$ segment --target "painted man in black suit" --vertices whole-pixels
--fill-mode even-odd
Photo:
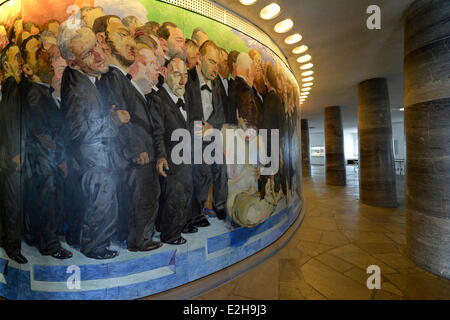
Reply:
[[[22,112],[19,85],[22,69],[22,59],[19,47],[12,42],[2,50],[0,58],[0,64],[4,77],[1,88],[2,92],[2,98],[0,104],[0,174],[1,178],[0,182],[1,210],[0,214],[1,222],[0,245],[4,248],[8,257],[20,264],[24,264],[28,262],[26,258],[21,254],[22,226],[23,217],[22,200],[21,173],[24,157],[22,121]]]
[[[25,217],[27,231],[25,239],[29,245],[37,245],[42,255],[49,255],[58,259],[67,259],[72,257],[72,253],[62,248],[58,237],[62,233],[63,221],[63,193],[64,177],[67,173],[62,128],[63,117],[59,109],[59,103],[52,94],[54,89],[50,86],[54,75],[54,71],[51,65],[50,54],[44,47],[39,35],[28,37],[22,44],[22,53],[24,61],[23,70],[26,77],[21,83],[22,89],[22,99],[25,128],[25,151],[26,155],[25,174],[25,202],[26,206]]]
[[[190,39],[186,39],[185,41],[186,45],[186,56],[188,68],[188,70],[195,68],[197,66],[199,57],[199,49],[198,45],[194,41]]]
[[[262,128],[267,129],[268,131],[267,140],[268,154],[272,155],[271,148],[271,134],[270,130],[278,129],[279,132],[280,141],[284,135],[284,107],[280,96],[282,88],[280,88],[280,82],[277,77],[272,64],[266,64],[266,83],[268,91],[264,99],[263,108],[262,106],[263,113]],[[275,189],[278,193],[281,184],[283,190],[285,190],[282,172],[278,172],[275,176]]]
[[[218,75],[215,80],[216,84],[219,88],[223,103],[226,104],[228,99],[229,83],[228,79],[229,75],[228,60],[228,53],[223,48],[219,48],[219,59],[220,57],[219,70]]]
[[[64,116],[66,129],[65,141],[68,164],[69,175],[73,177],[72,183],[80,186],[84,206],[80,217],[75,216],[69,224],[69,228],[77,229],[77,221],[81,224],[79,237],[74,230],[74,241],[78,238],[81,246],[81,252],[88,257],[98,259],[108,259],[117,256],[118,252],[107,249],[110,239],[115,232],[118,214],[118,209],[115,173],[120,164],[120,158],[115,151],[118,137],[118,128],[129,122],[130,117],[128,111],[118,110],[113,106],[105,104],[97,88],[98,77],[109,70],[104,53],[91,29],[87,28],[76,29],[62,25],[57,41],[63,58],[68,61],[68,66],[64,72],[62,82],[61,110]],[[81,200],[75,198],[73,202]]]
[[[264,72],[262,56],[259,50],[255,49],[251,49],[253,50],[250,50],[249,55],[252,59],[254,63],[255,70],[254,84],[253,88],[258,92],[260,96],[260,100],[263,100],[264,95],[267,93],[267,88],[265,82],[264,76]]]
[[[253,62],[252,66],[253,82],[252,90],[254,95],[256,99],[257,107],[262,115],[263,98],[266,93],[266,87],[264,77],[264,71],[262,63],[262,57],[260,52],[255,49],[251,49],[249,55]],[[261,128],[261,123],[259,125]]]
[[[139,166],[134,169],[131,179],[131,187],[133,198],[131,200],[129,223],[128,247],[130,251],[147,251],[159,248],[163,244],[152,240],[152,235],[154,231],[158,210],[158,192],[148,193],[159,189],[155,188],[151,189],[151,185],[158,184],[158,176],[156,169],[155,161],[151,161],[148,165]],[[142,136],[144,140],[149,142],[154,141],[154,136],[155,128],[154,121],[151,115],[159,104],[158,99],[151,95],[154,86],[158,80],[159,65],[155,51],[146,46],[142,46],[137,51],[137,55],[135,61],[130,68],[129,73],[132,78],[131,82],[134,87],[140,94],[139,100],[136,104],[140,103],[143,97],[146,101],[146,107],[138,109],[136,105],[131,116],[131,120],[138,129],[137,133]],[[153,145],[149,145],[150,151],[155,147]]]
[[[157,29],[157,35],[161,46],[165,55],[165,63],[171,58],[175,56],[180,55],[186,58],[186,46],[184,34],[182,30],[175,24],[171,22],[165,22]],[[161,73],[158,80],[158,89],[162,86],[164,82],[164,78]]]
[[[193,184],[190,156],[183,154],[186,163],[178,163],[173,159],[172,150],[179,143],[171,139],[172,133],[178,129],[182,129],[186,132],[190,131],[189,124],[190,111],[184,96],[186,83],[188,78],[187,67],[183,57],[175,57],[170,60],[166,66],[167,70],[164,84],[158,93],[159,103],[156,108],[157,113],[154,117],[157,128],[155,133],[157,156],[157,169],[160,175],[164,177],[162,185],[162,202],[160,227],[161,231],[161,241],[177,245],[183,244],[187,241],[182,237],[180,233],[197,233],[197,227],[186,223],[193,215],[192,206]]]
[[[94,24],[93,29],[102,45],[106,46],[110,53],[108,59],[110,70],[102,76],[99,82],[101,87],[102,96],[109,105],[115,105],[128,111],[130,115],[130,123],[120,128],[119,139],[123,157],[127,160],[128,164],[124,170],[123,181],[127,187],[124,192],[128,197],[123,196],[119,201],[122,205],[119,216],[119,240],[128,239],[129,249],[133,251],[148,251],[161,247],[161,243],[153,242],[151,236],[158,210],[158,201],[160,193],[160,188],[156,171],[156,160],[154,152],[154,125],[149,113],[149,108],[145,96],[131,79],[132,77],[129,73],[130,67],[136,60],[136,44],[129,31],[117,16],[110,15],[98,18]]]
[[[226,117],[227,123],[237,125],[236,112],[236,106],[238,105],[241,94],[245,92],[251,92],[253,95],[252,85],[253,87],[253,62],[250,57],[247,53],[242,52],[237,56],[236,63],[236,75],[235,79],[229,89],[228,99],[226,111]]]
[[[240,52],[233,50],[229,52],[227,59],[227,64],[230,76],[228,80],[228,96],[231,94],[229,93],[234,91],[235,80],[237,75],[236,67],[237,57],[239,56]],[[229,102],[227,101],[228,102],[224,103],[225,109],[226,119],[229,120],[228,117],[229,117],[227,111]]]
[[[186,87],[186,93],[191,112],[190,121],[191,128],[194,128],[194,121],[204,121],[201,130],[202,135],[208,134],[208,129],[216,129],[221,130],[222,126],[225,122],[225,116],[223,103],[217,83],[214,81],[218,75],[219,51],[217,47],[212,41],[208,40],[199,48],[200,54],[199,65],[188,72],[189,77]],[[195,216],[190,223],[195,226],[204,227],[210,225],[204,213],[209,190],[211,183],[213,184],[213,208],[219,219],[225,219],[226,215],[225,209],[228,192],[226,165],[217,163],[207,164],[203,162],[202,164],[193,164],[193,171],[194,193],[193,208]],[[209,144],[203,143],[203,148]]]
[[[153,96],[157,93],[159,89],[158,87],[159,77],[162,77],[161,74],[166,60],[165,60],[158,38],[152,32],[154,31],[149,31],[147,27],[136,28],[135,39],[136,45],[136,49],[138,52],[142,48],[146,48],[151,50],[156,57],[156,61],[158,73],[157,76],[157,80],[152,88],[151,92],[146,95],[147,100]]]

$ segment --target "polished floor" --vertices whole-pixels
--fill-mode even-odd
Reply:
[[[383,299],[450,299],[450,281],[436,276],[416,266],[405,254],[406,237],[404,192],[405,178],[397,176],[397,183],[399,207],[395,209],[378,208],[358,203],[358,174],[352,167],[347,167],[347,187],[326,186],[323,166],[313,166],[313,178],[304,182],[304,194],[307,211],[302,225],[287,245],[277,254],[262,264],[234,280],[197,298],[214,300],[239,299],[265,299],[303,300],[332,299]],[[381,270],[381,290],[369,290],[366,285],[368,275],[365,270],[371,265],[378,265]]]

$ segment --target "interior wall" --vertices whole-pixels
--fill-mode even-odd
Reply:
[[[394,155],[395,159],[406,159],[406,143],[404,131],[404,122],[398,122],[392,124],[392,132],[394,151]]]

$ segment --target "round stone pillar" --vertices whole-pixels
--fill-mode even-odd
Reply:
[[[407,253],[416,264],[440,276],[450,278],[450,75],[450,0],[416,0],[406,12],[405,27],[404,85],[405,91],[405,130],[407,149],[406,174]]]
[[[302,163],[302,176],[305,178],[311,177],[311,171],[310,150],[310,144],[309,129],[308,120],[306,119],[301,119],[301,141]]]
[[[344,151],[343,131],[341,113],[341,107],[337,106],[332,106],[325,109],[325,142],[326,164],[326,183],[331,185],[346,186],[346,172]]]
[[[393,152],[391,115],[387,81],[383,78],[376,78],[359,83],[358,121],[359,151],[359,194],[361,202],[370,205],[384,207],[397,207],[395,162]]]

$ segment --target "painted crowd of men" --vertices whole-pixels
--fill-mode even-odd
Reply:
[[[186,243],[183,233],[196,233],[199,227],[210,226],[205,210],[212,184],[212,207],[218,219],[226,220],[227,183],[226,164],[173,164],[170,154],[177,142],[171,141],[172,131],[184,128],[194,133],[194,122],[201,121],[203,136],[212,128],[221,129],[224,124],[244,124],[255,128],[280,129],[281,148],[286,155],[282,172],[276,175],[277,185],[285,194],[292,183],[292,167],[289,174],[289,147],[298,96],[297,88],[280,69],[268,62],[263,66],[262,56],[256,49],[248,53],[220,49],[202,29],[195,29],[190,40],[185,38],[183,32],[173,23],[140,22],[136,17],[121,18],[113,15],[105,15],[100,7],[85,7],[80,10],[78,24],[75,28],[72,22],[51,20],[41,26],[17,18],[7,29],[0,25],[1,68],[0,137],[0,187],[1,195],[0,244],[11,259],[19,263],[28,263],[21,251],[21,241],[38,248],[41,254],[60,259],[72,258],[72,252],[62,247],[60,239],[64,235],[68,244],[92,259],[110,259],[118,255],[117,251],[109,249],[111,238],[116,235],[119,241],[126,241],[130,251],[149,251],[161,247],[163,243],[178,245]],[[159,242],[152,239],[155,229],[161,233]]]

